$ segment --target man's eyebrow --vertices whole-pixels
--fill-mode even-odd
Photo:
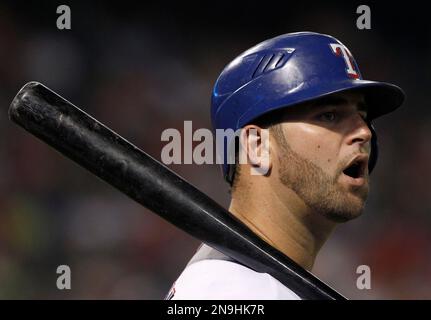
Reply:
[[[312,103],[311,107],[321,107],[327,105],[336,106],[346,104],[348,103],[348,100],[342,97],[332,96],[327,96],[329,97],[325,97],[318,99]]]
[[[358,101],[358,105],[357,110],[360,111],[368,112],[368,106],[364,101],[360,101],[359,103]]]
[[[332,106],[338,106],[346,104],[348,104],[348,100],[346,98],[334,96],[327,96],[329,97],[324,97],[317,100],[312,103],[311,106],[313,109],[317,107]],[[359,101],[357,105],[357,110],[367,112],[368,108],[367,104],[363,101]]]

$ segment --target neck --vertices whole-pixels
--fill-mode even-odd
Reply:
[[[236,197],[234,193],[229,211],[233,214],[245,224],[260,237],[268,243],[289,257],[305,269],[311,271],[316,257],[320,249],[333,230],[336,224],[330,221],[318,213],[314,212],[291,190],[285,190],[282,198],[269,186],[257,189],[247,188],[247,196]]]

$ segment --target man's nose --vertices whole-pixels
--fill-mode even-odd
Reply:
[[[349,138],[348,144],[352,144],[357,143],[364,145],[370,142],[372,137],[372,133],[367,122],[361,117],[362,116],[358,114],[353,118],[352,123],[352,129]]]

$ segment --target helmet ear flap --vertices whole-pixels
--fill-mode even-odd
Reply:
[[[371,142],[371,148],[369,160],[368,165],[370,175],[371,174],[377,162],[378,156],[378,144],[376,131],[371,121],[370,120],[367,124],[372,134]]]

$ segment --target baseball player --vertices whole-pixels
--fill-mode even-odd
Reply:
[[[400,107],[404,99],[404,93],[399,87],[386,83],[364,80],[349,49],[332,36],[309,32],[298,32],[279,36],[256,45],[238,56],[223,70],[216,82],[212,97],[211,113],[213,129],[225,129],[239,130],[238,144],[234,138],[227,139],[219,151],[224,160],[222,167],[225,180],[230,184],[232,198],[229,211],[264,240],[307,270],[311,270],[318,252],[336,226],[361,215],[369,192],[369,176],[377,162],[377,140],[372,121]],[[256,272],[203,243],[170,290],[167,299],[302,299],[299,295],[268,274]],[[245,156],[246,162],[239,162],[240,156]],[[264,131],[269,132],[269,139],[265,139]]]

